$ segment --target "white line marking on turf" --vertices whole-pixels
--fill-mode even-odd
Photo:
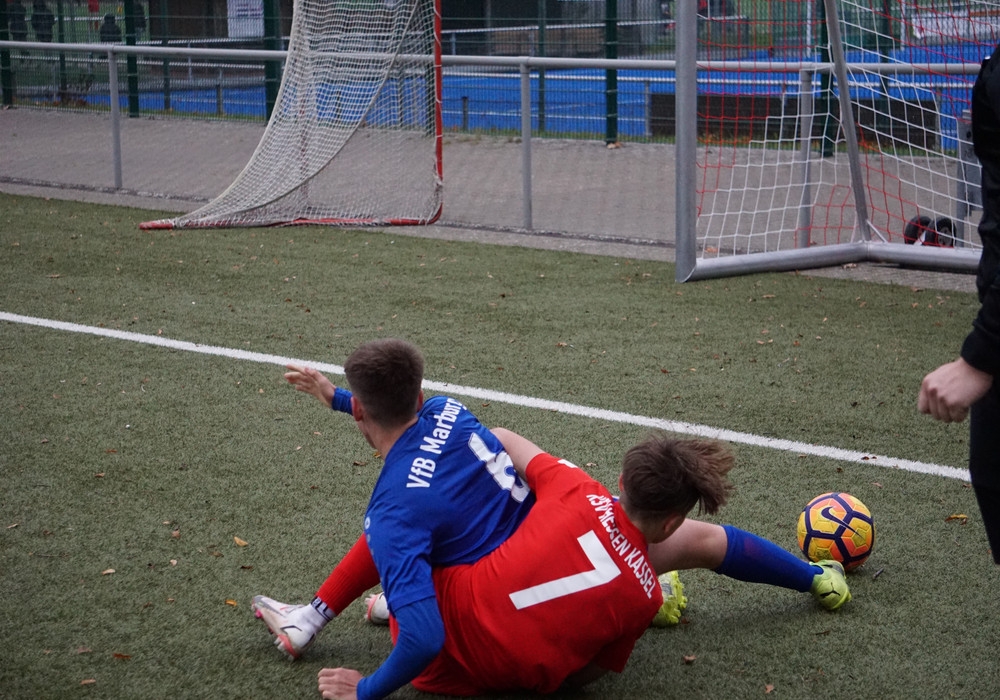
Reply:
[[[425,380],[424,387],[429,390],[454,395],[585,417],[658,429],[676,433],[691,435],[849,462],[853,462],[969,481],[969,470],[943,465],[925,463],[862,452],[761,436],[696,424],[643,416],[478,388]],[[156,336],[25,316],[0,311],[0,320],[70,332],[87,334],[197,353],[283,366],[290,364],[307,365],[327,373],[343,376],[343,366],[222,347],[206,345]]]

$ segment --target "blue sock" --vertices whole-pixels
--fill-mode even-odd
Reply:
[[[722,526],[727,533],[727,550],[723,562],[715,571],[720,574],[743,581],[755,583],[764,583],[804,592],[810,590],[815,574],[821,573],[821,569],[795,556],[771,542],[763,538],[729,525]]]

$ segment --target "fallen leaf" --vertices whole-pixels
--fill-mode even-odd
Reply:
[[[171,533],[171,537],[175,539],[179,539],[180,537],[180,532],[179,528],[174,530]]]
[[[76,653],[78,654],[82,654],[91,653],[92,651],[91,649],[87,647],[81,646],[76,649]]]
[[[111,568],[102,571],[100,575],[108,575],[113,574],[115,573],[115,569]]]
[[[112,654],[114,659],[122,660],[126,660],[131,659],[131,655],[116,652]]]
[[[19,523],[14,523],[10,525],[5,528],[9,530],[18,527]]]
[[[234,536],[234,542],[237,546],[241,547],[245,547],[248,546],[248,542],[240,538],[241,537]]]
[[[765,694],[771,694],[774,690],[774,685],[772,684],[766,684],[765,687]]]
[[[683,658],[683,663],[689,665],[693,663],[696,659],[697,657],[694,655],[684,655]]]
[[[176,566],[178,562],[179,561],[175,559],[171,559],[169,562],[171,566]]]
[[[231,598],[227,598],[225,601],[225,604],[234,607],[238,606],[238,605],[237,601]]]
[[[945,518],[945,522],[955,521],[956,520],[961,521],[962,524],[966,524],[968,517],[966,514],[954,514]]]
[[[85,679],[81,681],[80,685],[91,685],[96,683],[96,679],[92,678],[88,678],[90,679]]]

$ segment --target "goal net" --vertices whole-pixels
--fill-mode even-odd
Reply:
[[[229,187],[213,201],[188,215],[141,224],[142,228],[240,227],[297,224],[366,225],[420,224],[433,222],[441,211],[440,23],[439,0],[295,0],[288,52],[275,105],[261,141],[246,167]]]
[[[687,51],[697,66],[691,111],[696,114],[691,192],[692,212],[678,227],[678,279],[767,270],[812,267],[870,260],[932,266],[965,271],[974,269],[980,246],[973,215],[979,204],[979,172],[969,139],[970,91],[981,62],[1000,41],[1000,2],[921,0],[825,0],[821,2],[738,0],[712,0],[698,13],[695,46]],[[683,74],[679,46],[678,83]]]

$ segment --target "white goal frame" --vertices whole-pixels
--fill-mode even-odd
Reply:
[[[955,215],[955,244],[945,247],[916,243],[898,231],[890,231],[871,211],[868,192],[879,184],[864,180],[850,87],[860,79],[861,71],[896,75],[923,72],[974,76],[980,63],[925,65],[895,63],[854,65],[846,62],[837,0],[824,0],[831,61],[792,63],[699,60],[698,18],[695,3],[676,2],[677,37],[676,132],[678,173],[676,180],[676,280],[684,281],[770,271],[782,271],[867,262],[880,262],[960,272],[975,272],[981,251],[978,237],[969,235],[975,226],[962,226],[973,207],[978,205],[979,187],[978,165],[970,161],[971,148],[958,147],[957,152],[934,154],[942,185],[937,185],[935,195],[943,197]],[[697,192],[697,172],[705,162],[709,148],[698,144],[698,105],[699,73],[733,71],[798,72],[800,87],[796,146],[779,154],[781,161],[771,168],[772,177],[780,169],[797,201],[781,215],[793,220],[782,229],[764,236],[754,229],[764,216],[753,208],[761,198],[753,183],[743,183],[734,177],[733,191],[739,190],[734,211],[722,212],[727,218],[727,249],[713,243],[709,218],[714,205]],[[830,75],[840,98],[840,120],[836,160],[840,163],[851,202],[845,217],[849,240],[828,243],[810,240],[815,184],[813,173],[823,156],[815,152],[811,119],[813,86],[823,73]],[[775,157],[764,148],[747,149],[746,159]],[[884,157],[901,159],[891,153]]]

